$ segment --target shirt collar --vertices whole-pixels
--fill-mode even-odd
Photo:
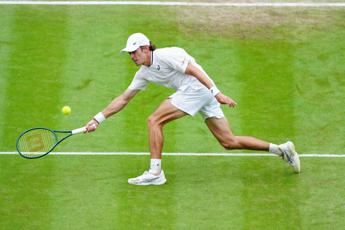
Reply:
[[[153,62],[153,51],[151,51],[151,61],[150,66],[152,66]]]

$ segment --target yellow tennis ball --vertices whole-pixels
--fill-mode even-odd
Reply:
[[[65,115],[67,115],[71,114],[71,108],[68,106],[64,106],[62,109],[62,113]]]

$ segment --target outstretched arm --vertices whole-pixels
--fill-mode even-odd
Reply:
[[[100,123],[105,120],[105,119],[122,110],[130,101],[133,97],[137,94],[138,90],[131,90],[127,89],[127,90],[123,92],[120,96],[116,97],[103,111],[99,113],[88,122],[86,126],[87,130],[87,132],[91,132],[96,130]]]
[[[194,76],[196,78],[204,85],[209,89],[210,89],[213,94],[216,98],[218,102],[222,104],[226,104],[230,106],[231,107],[235,107],[237,104],[234,100],[223,94],[218,90],[210,79],[198,68],[192,64],[189,63],[187,67],[185,72],[186,74]]]

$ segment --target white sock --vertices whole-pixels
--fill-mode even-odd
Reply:
[[[282,154],[281,150],[280,150],[278,145],[271,143],[269,146],[269,152],[275,154],[279,156]]]
[[[149,172],[153,174],[160,174],[161,170],[161,159],[151,159]]]

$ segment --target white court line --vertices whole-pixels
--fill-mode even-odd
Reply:
[[[218,3],[210,2],[172,2],[150,1],[0,1],[0,4],[5,5],[135,5],[158,6],[202,6],[207,7],[211,6],[218,7],[345,7],[345,2],[331,3],[323,2],[319,3],[303,2],[291,2],[287,3],[283,2],[277,2],[273,3],[263,2],[245,3],[237,2],[216,2]]]
[[[209,157],[276,157],[276,155],[274,154],[262,153],[163,153],[163,156],[186,156]],[[105,155],[124,156],[147,156],[150,154],[147,152],[51,152],[53,153],[49,153],[49,155],[82,155],[101,156]],[[345,154],[299,154],[300,157],[313,158],[345,158]],[[17,152],[0,152],[0,155],[13,155],[18,154]]]

